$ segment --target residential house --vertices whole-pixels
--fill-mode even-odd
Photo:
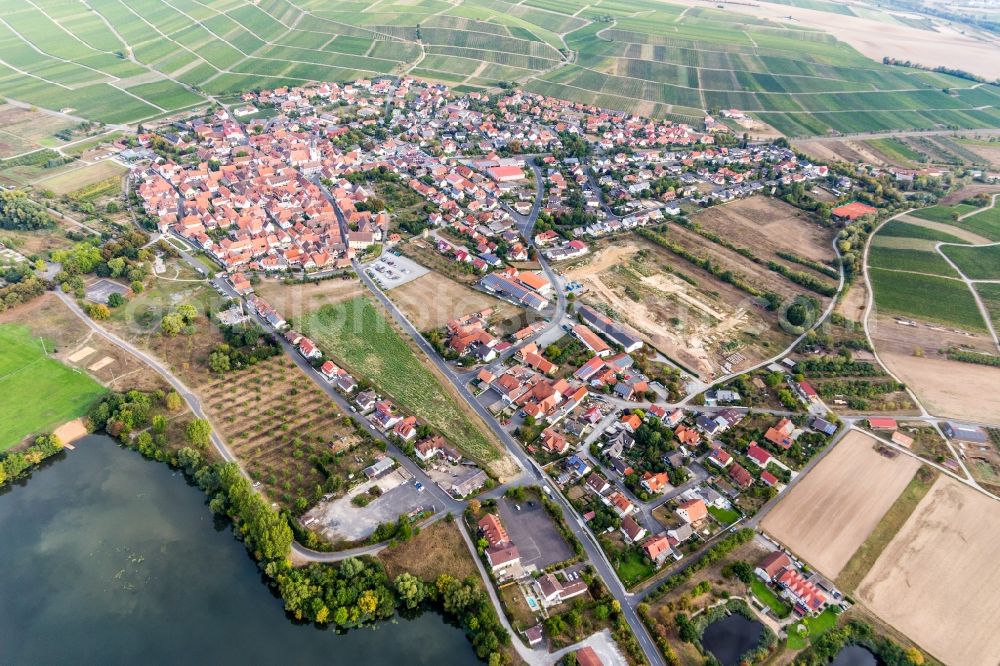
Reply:
[[[687,523],[692,524],[697,523],[702,520],[708,515],[707,508],[703,500],[699,499],[694,499],[681,502],[675,512]]]
[[[770,553],[758,562],[754,572],[759,578],[765,582],[770,582],[783,570],[791,566],[791,561],[787,554],[780,550],[777,550]]]
[[[725,469],[732,461],[732,456],[721,447],[712,449],[708,457],[709,462],[723,469]]]
[[[819,612],[827,603],[826,597],[820,589],[804,578],[800,572],[791,567],[787,567],[774,578],[775,584],[782,590],[782,594],[794,604],[796,612],[802,615],[806,615]]]
[[[484,470],[474,469],[453,480],[448,490],[453,497],[460,498],[466,497],[476,492],[486,484],[488,477]]]
[[[595,472],[589,475],[586,480],[586,486],[597,495],[602,496],[611,489],[611,484],[601,475]]]
[[[661,493],[670,485],[669,480],[669,476],[666,472],[652,473],[647,471],[643,474],[640,484],[648,492],[652,494],[657,494]]]
[[[478,531],[479,535],[486,539],[490,546],[501,546],[510,543],[510,539],[498,516],[491,513],[484,516],[478,523]]]
[[[622,347],[627,354],[642,348],[643,341],[637,333],[622,323],[614,321],[602,313],[587,305],[580,305],[576,310],[587,325],[616,344]]]
[[[568,443],[566,437],[550,428],[546,428],[541,435],[541,443],[543,448],[552,453],[559,455],[564,454],[568,447]]]
[[[640,525],[630,516],[626,516],[621,523],[620,530],[627,541],[631,543],[636,543],[644,537],[647,532],[645,528]]]
[[[642,548],[648,558],[658,567],[662,566],[667,557],[676,556],[673,549],[666,534],[662,534],[650,537],[642,544]]]
[[[377,394],[373,391],[370,390],[359,393],[355,398],[355,404],[362,413],[364,413],[372,409],[375,405],[377,401]]]
[[[385,456],[363,470],[368,479],[373,479],[378,478],[387,473],[395,467],[395,462],[391,457]]]
[[[635,507],[625,495],[619,491],[615,491],[606,498],[607,502],[619,517],[624,518],[634,511]]]
[[[556,605],[587,592],[588,588],[585,582],[581,580],[572,581],[565,583],[561,582],[553,573],[547,573],[536,579],[534,585],[539,597],[545,606]]]
[[[777,425],[769,428],[765,434],[764,438],[779,447],[785,450],[791,448],[793,441],[791,436],[794,431],[794,424],[787,418],[782,418]]]
[[[570,456],[566,459],[566,469],[576,476],[578,478],[585,476],[592,470],[589,464],[578,456],[574,454]]]
[[[836,425],[818,417],[814,417],[809,423],[809,427],[814,430],[822,433],[826,435],[831,436],[835,434],[837,430],[837,426]]]
[[[508,544],[506,545],[492,546],[486,549],[485,554],[493,574],[498,577],[506,577],[514,567],[520,567],[520,557],[518,549],[516,545]]]
[[[730,468],[729,473],[730,478],[741,488],[746,489],[752,485],[754,480],[753,476],[743,467],[738,463],[734,462]]]
[[[750,460],[758,466],[765,469],[772,460],[771,454],[766,450],[756,444],[756,442],[752,442],[748,448],[747,455]]]

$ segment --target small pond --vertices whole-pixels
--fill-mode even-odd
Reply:
[[[705,649],[713,654],[723,666],[738,666],[740,657],[747,652],[757,647],[761,639],[763,631],[763,625],[738,614],[732,614],[714,622],[707,627],[702,637],[701,642]]]
[[[843,648],[835,657],[830,666],[881,666],[881,663],[875,655],[865,647],[858,645],[848,645]]]

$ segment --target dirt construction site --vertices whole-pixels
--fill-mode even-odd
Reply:
[[[1000,567],[996,567],[996,554],[1000,548],[1000,503],[949,477],[941,476],[887,547],[858,588],[858,597],[871,609],[895,628],[916,639],[922,647],[944,663],[968,666],[996,666],[1000,652],[1000,598],[996,591],[1000,585]]]
[[[775,319],[741,291],[639,237],[627,236],[603,243],[584,261],[569,267],[565,274],[567,280],[581,283],[585,289],[583,301],[612,310],[616,316],[632,326],[656,349],[705,379],[720,375],[726,354],[737,350],[750,362],[765,357],[765,350],[756,343],[769,340],[779,341],[787,337],[775,327]]]
[[[875,439],[856,431],[849,433],[809,475],[792,489],[762,523],[763,529],[829,578],[835,578],[857,549],[868,537],[919,468],[920,462],[908,456],[889,457],[875,450]]]

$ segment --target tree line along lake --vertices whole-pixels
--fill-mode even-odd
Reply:
[[[0,556],[4,564],[0,578],[0,639],[2,663],[136,663],[159,664],[188,663],[317,663],[385,665],[400,663],[465,665],[480,664],[462,630],[432,612],[343,633],[292,622],[225,520],[213,516],[201,491],[187,483],[182,473],[123,448],[105,435],[91,435],[76,443],[76,451],[62,453],[37,470],[29,480],[0,490]]]

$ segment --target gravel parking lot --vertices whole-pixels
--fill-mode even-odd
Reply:
[[[390,290],[411,281],[428,273],[428,270],[405,256],[399,256],[389,253],[384,253],[380,258],[364,266],[365,273],[384,290]]]
[[[112,293],[118,293],[124,296],[129,292],[128,287],[113,281],[102,278],[91,284],[86,290],[85,295],[87,300],[96,303],[107,304],[109,298]]]
[[[502,497],[498,502],[498,506],[501,520],[511,540],[518,548],[521,558],[522,565],[526,568],[533,566],[540,570],[555,563],[561,562],[573,556],[573,551],[563,538],[554,522],[537,498],[529,498],[523,501],[517,501]]]
[[[314,518],[321,524],[320,531],[331,540],[357,541],[367,538],[379,524],[396,521],[398,517],[418,509],[429,508],[433,502],[429,493],[417,489],[410,475],[398,467],[396,470],[377,480],[362,484],[343,497],[319,504],[303,517],[303,524]],[[367,492],[374,485],[379,485],[384,493],[364,507],[355,506],[351,501],[354,496]],[[315,523],[308,526],[315,527]]]

